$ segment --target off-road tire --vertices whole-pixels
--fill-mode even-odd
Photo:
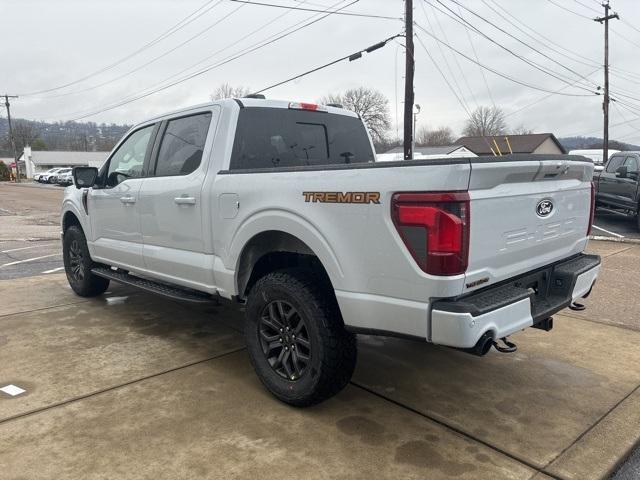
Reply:
[[[68,282],[75,293],[83,297],[91,297],[99,295],[105,292],[109,285],[109,280],[95,275],[90,271],[96,265],[91,259],[84,233],[80,227],[73,225],[65,231],[63,239],[63,261]]]
[[[356,364],[357,348],[355,336],[345,330],[335,297],[327,284],[310,272],[298,269],[287,269],[270,273],[258,280],[249,293],[246,305],[245,337],[251,362],[258,376],[267,389],[280,400],[291,405],[302,407],[319,403],[340,392],[350,381]],[[306,335],[309,345],[309,360],[299,377],[292,380],[285,377],[272,366],[263,346],[264,320],[269,320],[270,307],[279,303],[296,310],[292,322],[297,318],[304,323]],[[299,354],[305,347],[295,343],[299,339],[290,341],[289,348],[297,348]]]

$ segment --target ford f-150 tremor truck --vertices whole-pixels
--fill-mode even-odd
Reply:
[[[584,254],[593,215],[593,164],[582,156],[540,155],[440,159],[376,163],[372,142],[359,116],[340,107],[249,98],[218,101],[151,119],[134,127],[115,148],[101,168],[75,167],[73,188],[66,188],[62,211],[63,258],[69,284],[81,297],[103,294],[111,279],[183,300],[214,301],[219,297],[246,304],[245,336],[250,358],[261,381],[277,398],[294,405],[311,405],[334,395],[348,383],[356,363],[355,333],[403,336],[483,354],[504,337],[527,327],[551,329],[551,315],[589,294],[598,274],[600,258]]]

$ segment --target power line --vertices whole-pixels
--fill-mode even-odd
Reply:
[[[470,94],[472,101],[475,103],[476,107],[480,107],[478,103],[467,79],[467,75],[465,75],[461,67],[457,55],[452,54],[453,59],[461,75],[462,79],[468,90]],[[443,37],[446,42],[450,43],[449,39],[447,36],[446,32],[443,28],[435,9],[436,8],[431,7],[434,13],[434,17],[437,25]],[[427,21],[430,21],[423,3],[421,3],[425,16],[427,16]],[[431,27],[432,33],[435,30]],[[459,90],[462,92],[462,89]],[[454,78],[455,81],[455,75]]]
[[[484,69],[479,67],[479,70],[483,79],[489,97],[491,101],[493,107],[495,108],[496,106],[491,90],[488,83]],[[479,63],[479,58],[470,34],[469,29],[465,28],[464,30],[466,34],[467,39],[470,45],[475,58]],[[460,6],[458,6],[458,12],[460,17],[464,19]]]
[[[416,23],[416,26],[426,34],[464,58],[473,63],[480,66],[486,70],[495,74],[514,83],[536,90],[548,93],[556,93],[563,96],[582,97],[589,97],[596,94],[595,93],[587,94],[565,93],[561,93],[531,84],[515,78],[509,75],[487,66],[479,62],[478,62],[454,47],[438,38],[429,32],[420,25]]]
[[[172,35],[222,3],[220,0],[215,5],[210,6],[215,0],[209,0],[160,35],[129,54],[108,65],[97,70],[71,82],[66,83],[55,87],[21,94],[21,96],[29,96],[42,94],[62,89],[79,83],[111,69],[135,56],[153,46],[168,37]]]
[[[547,0],[548,2],[565,11],[573,14],[579,17],[581,17],[588,20],[592,20],[592,18],[577,12],[557,3],[553,0]]]
[[[448,87],[453,94],[460,105],[465,112],[467,116],[471,119],[471,113],[468,108],[466,104],[460,97],[450,82],[448,78],[444,73],[429,51],[424,44],[420,36],[416,35],[416,38],[433,64]]]
[[[598,14],[600,14],[600,11],[586,4],[579,0],[573,0],[576,4],[581,5],[581,6]]]
[[[263,88],[253,93],[258,94],[298,79],[338,63],[346,60],[353,61],[361,58],[363,53],[370,53],[385,46],[390,41],[404,35],[398,34],[368,47],[325,64],[289,78],[271,85]]]
[[[499,4],[496,0],[488,0],[521,26],[530,31],[537,36],[545,40],[544,42],[532,36],[516,25],[499,12],[489,5],[486,0],[481,0],[485,5],[510,24],[523,33],[533,39],[555,52],[578,63],[591,67],[600,65],[600,63],[567,48],[554,41],[537,30],[531,27],[526,23],[516,17],[505,8]],[[619,68],[610,67],[612,71],[622,72],[630,76],[640,79],[640,74]],[[559,49],[569,53],[570,55],[564,54],[552,47],[556,47]],[[620,74],[622,78],[624,76]]]
[[[291,10],[307,11],[312,12],[325,12],[325,10],[307,8],[290,6],[281,5],[268,3],[264,3],[246,0],[230,0],[233,2],[261,6],[279,8],[283,8]],[[337,15],[341,15],[350,16],[381,19],[397,20],[402,21],[402,18],[398,17],[384,16],[380,15],[368,14],[352,12],[336,12]]]
[[[187,44],[198,38],[237,12],[237,11],[245,5],[241,5],[236,8],[202,30],[170,49],[131,70],[128,71],[118,76],[103,82],[80,90],[53,95],[44,98],[56,98],[79,94],[94,90],[115,82],[129,76],[130,75],[167,56]],[[219,0],[218,2],[214,7],[223,2],[225,0]]]
[[[531,107],[537,105],[545,100],[554,96],[570,87],[570,85],[565,85],[557,91],[550,93],[539,98],[535,101],[520,108],[514,111],[505,114],[505,118],[511,116]],[[600,71],[603,67],[599,67],[587,76],[590,76]]]
[[[454,83],[458,93],[457,98],[459,98],[464,105],[465,110],[470,116],[471,109],[470,109],[463,92],[457,80],[457,75],[454,74],[452,69],[448,61],[444,51],[441,44],[437,43],[437,47],[443,60],[447,70],[449,73],[449,77]],[[424,7],[424,3],[421,2],[421,6],[422,6],[425,17],[431,31],[435,33],[435,30],[426,11]],[[428,54],[430,59],[433,57],[429,54]],[[452,54],[455,59],[455,54],[452,53]],[[445,41],[449,41],[445,37]]]
[[[450,0],[470,13],[501,32],[542,56],[589,83],[598,86],[593,82],[589,81],[585,76],[573,69],[558,61],[531,45],[512,34],[471,9],[463,5],[457,0]],[[529,60],[515,53],[501,44],[492,39],[482,32],[476,27],[466,20],[463,21],[475,31],[495,44],[504,50],[508,52],[537,69],[566,83],[568,82],[559,77],[561,74],[550,69],[546,69],[535,62]],[[441,5],[454,15],[457,16],[455,12],[446,6],[441,0],[437,0]],[[577,87],[587,90],[586,88],[579,86]]]
[[[97,110],[88,112],[85,110],[82,115],[72,119],[71,121],[76,121],[94,115],[108,111],[144,98],[201,75],[221,66],[227,64],[255,51],[263,48],[314,24],[332,15],[336,11],[332,11],[326,14],[302,24],[292,30],[288,31],[261,43],[255,44],[251,47],[230,56],[214,64],[205,67],[193,73],[187,75],[179,79],[167,84],[152,88],[151,90],[144,93],[141,92],[127,99],[108,105]],[[360,0],[355,0],[338,9],[346,8],[358,2]],[[345,0],[341,0],[329,8],[333,8]],[[318,15],[313,15],[312,18]],[[75,113],[70,115],[77,115]]]

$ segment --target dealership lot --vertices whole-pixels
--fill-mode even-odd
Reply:
[[[275,401],[263,388],[251,368],[243,346],[241,309],[237,305],[195,306],[171,301],[113,284],[104,296],[88,300],[73,295],[62,272],[43,273],[45,264],[21,276],[0,276],[0,291],[6,293],[0,308],[0,388],[12,384],[26,391],[13,397],[0,391],[0,456],[3,460],[2,478],[203,478],[292,478],[454,478],[606,478],[640,439],[640,319],[636,318],[640,301],[632,292],[640,269],[640,245],[593,241],[589,249],[603,256],[603,271],[585,312],[566,311],[555,317],[555,329],[549,333],[531,329],[511,337],[520,347],[512,356],[493,352],[481,359],[455,350],[397,339],[360,336],[358,366],[352,384],[334,399],[311,409],[295,409]],[[0,217],[0,251],[29,247],[55,244],[59,226],[46,223],[55,216],[61,199],[47,196],[34,199],[36,188],[0,185],[0,205],[12,213]],[[22,259],[31,258],[33,248],[8,253]],[[0,256],[0,264],[15,262]]]

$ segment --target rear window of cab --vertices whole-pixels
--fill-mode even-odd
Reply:
[[[367,133],[361,120],[355,117],[324,112],[262,107],[253,107],[240,109],[230,166],[230,170],[247,169],[271,169],[283,167],[320,166],[373,162],[375,158]]]

